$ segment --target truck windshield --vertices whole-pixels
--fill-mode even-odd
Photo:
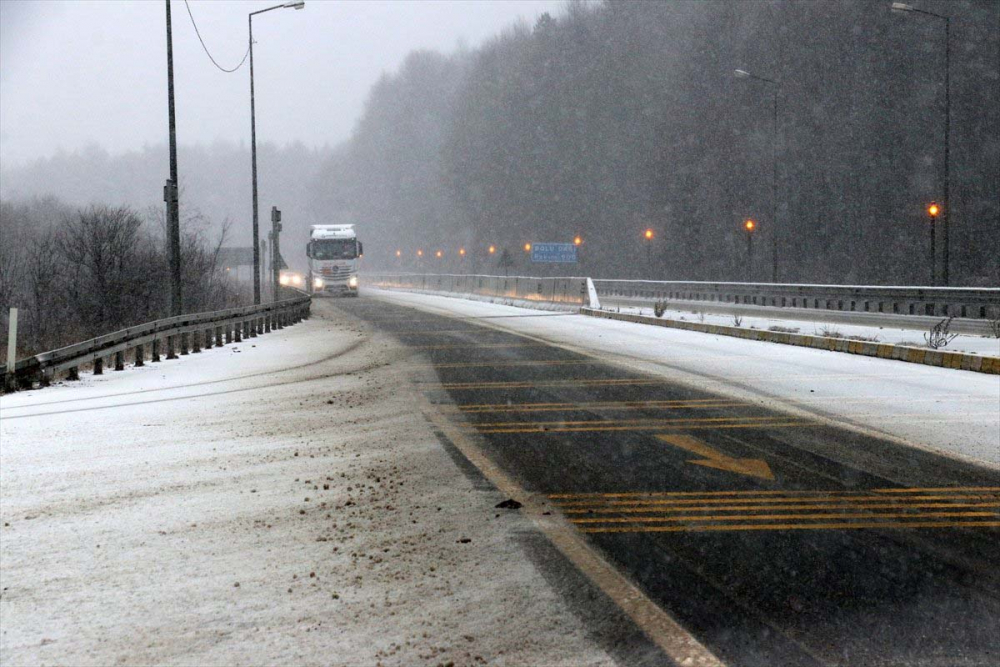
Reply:
[[[313,241],[312,246],[312,258],[320,260],[349,259],[353,259],[357,257],[357,244],[355,239],[329,239]]]

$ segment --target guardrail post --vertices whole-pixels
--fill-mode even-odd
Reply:
[[[93,375],[103,375],[103,369],[104,361],[102,357],[97,357],[93,362]]]
[[[151,351],[151,362],[158,362],[161,360],[160,357],[161,352],[160,348],[161,346],[161,342],[159,338],[154,338],[152,342]]]
[[[189,355],[189,332],[183,332],[180,336],[180,355]]]
[[[256,319],[257,334],[264,334],[264,317],[259,315]]]
[[[223,341],[222,326],[217,326],[215,329],[215,347],[223,347],[224,345]]]
[[[214,330],[210,327],[204,331],[205,341],[204,349],[211,349],[214,345],[213,334],[214,336]]]
[[[53,372],[49,369],[44,369],[38,372],[38,379],[40,387],[46,387],[50,386],[52,378]]]
[[[248,337],[251,338],[256,337],[257,335],[255,320],[251,319],[245,323],[248,331]]]
[[[231,322],[227,322],[224,324],[225,334],[225,343],[229,344],[233,342],[233,328]]]
[[[79,372],[78,367],[75,366],[68,369],[67,378],[68,381],[79,381]]]
[[[233,331],[233,337],[235,342],[239,343],[243,341],[242,334],[242,323],[239,321],[235,321],[237,322],[232,323]]]
[[[170,360],[176,359],[177,355],[175,351],[175,343],[176,335],[167,335],[167,359]]]
[[[119,351],[114,354],[114,371],[124,371],[124,351]]]
[[[196,330],[191,333],[191,353],[201,353],[201,332]]]
[[[135,366],[140,367],[144,366],[144,344],[138,344],[135,348]]]
[[[263,333],[270,333],[271,329],[271,313],[265,313],[262,319],[263,321]]]

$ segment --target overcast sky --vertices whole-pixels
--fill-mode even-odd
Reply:
[[[11,167],[63,150],[74,151],[95,143],[114,153],[167,142],[165,9],[163,0],[0,0],[0,162]],[[363,109],[366,93],[382,72],[395,70],[410,51],[423,48],[451,52],[462,42],[472,48],[521,17],[532,23],[541,12],[560,13],[564,0],[436,0],[382,1],[308,0],[303,11],[280,9],[254,18],[258,141],[283,143],[298,140],[313,147],[345,140]],[[172,0],[178,141],[184,145],[222,140],[249,142],[249,67],[227,75],[212,65],[198,41],[183,0]],[[281,0],[189,0],[194,18],[211,53],[223,67],[234,67],[246,53],[248,12],[278,4]]]

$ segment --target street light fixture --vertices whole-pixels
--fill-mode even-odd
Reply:
[[[299,10],[304,8],[305,0],[296,0],[249,13],[248,17],[249,35],[250,85],[251,109],[252,176],[253,239],[254,267],[254,303],[259,304],[261,299],[260,294],[260,256],[258,210],[258,194],[257,171],[255,113],[254,70],[252,24],[252,20],[255,15],[282,8]]]
[[[494,245],[490,245],[488,249],[489,254],[493,254],[496,252],[496,248]]]
[[[772,135],[772,204],[771,229],[773,265],[772,270],[772,282],[777,283],[779,271],[778,246],[777,203],[777,143],[778,121],[778,96],[781,85],[777,80],[757,75],[741,69],[737,69],[733,71],[737,78],[748,78],[773,86],[773,102]]]
[[[524,244],[524,251],[526,252],[530,252],[532,248],[532,244],[530,242]]]
[[[579,236],[575,236],[573,242],[575,246],[580,246],[582,243],[582,238]]]
[[[908,4],[894,1],[891,5],[891,11],[898,13],[910,13],[926,15],[944,22],[945,34],[945,73],[944,78],[945,98],[943,188],[943,215],[942,219],[943,253],[942,284],[946,286],[950,284],[950,246],[949,242],[950,174],[950,30],[950,17],[914,7]]]

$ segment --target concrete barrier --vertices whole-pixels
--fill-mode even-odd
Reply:
[[[594,317],[740,338],[744,339],[785,344],[907,362],[991,374],[1000,374],[1000,357],[994,357],[898,345],[881,342],[875,342],[778,332],[721,325],[655,318],[643,315],[611,312],[582,306],[581,314]]]
[[[362,285],[388,289],[399,289],[422,292],[477,296],[508,301],[518,301],[536,305],[551,304],[579,307],[601,308],[591,278],[579,277],[542,277],[441,274],[362,274]]]

